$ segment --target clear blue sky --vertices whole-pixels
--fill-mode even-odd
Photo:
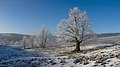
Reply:
[[[43,25],[47,27],[54,35],[56,31],[56,26],[62,19],[66,19],[68,16],[68,12],[71,8],[76,7],[80,7],[78,8],[82,11],[86,10],[90,21],[92,25],[93,30],[97,33],[114,32],[120,32],[120,0],[0,0],[0,33],[13,33],[30,34],[34,34],[38,33],[41,26]]]

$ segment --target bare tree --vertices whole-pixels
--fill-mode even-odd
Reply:
[[[27,37],[25,36],[23,36],[23,38],[21,42],[23,46],[24,50],[26,47],[26,43]]]
[[[14,45],[20,45],[20,41],[16,41],[15,43],[14,41]]]
[[[26,42],[28,47],[33,48],[34,46],[34,37],[32,36],[30,37],[26,40]]]
[[[65,20],[64,20],[57,25],[57,41],[60,42],[61,41],[75,43],[76,45],[76,47],[74,51],[78,52],[79,50],[80,52],[80,44],[91,36],[92,33],[93,35],[93,32],[91,28],[91,26],[89,22],[88,18],[85,11],[83,12],[82,12],[76,7],[74,7],[74,8],[70,10],[69,14],[69,18]]]
[[[10,45],[14,45],[14,41],[13,40],[8,44]]]
[[[34,45],[34,36],[33,36],[29,38],[31,43],[30,44],[33,49]]]
[[[35,43],[39,45],[41,48],[45,48],[48,43],[49,45],[50,37],[51,39],[51,34],[44,26],[40,29],[40,33],[36,36],[35,41]]]

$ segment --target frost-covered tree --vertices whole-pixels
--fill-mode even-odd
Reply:
[[[20,45],[20,43],[21,42],[18,41],[14,42],[14,45]]]
[[[0,45],[6,45],[6,42],[3,40],[1,40],[0,43]]]
[[[9,41],[6,39],[4,39],[1,41],[2,45],[9,45]]]
[[[26,43],[27,37],[25,36],[24,35],[21,41],[21,45],[22,43],[24,50],[26,47]]]
[[[26,46],[30,48],[33,48],[34,46],[34,37],[32,36],[26,39]]]
[[[14,45],[14,41],[13,40],[8,44],[10,45]]]
[[[34,37],[32,35],[28,40],[29,44],[31,47],[32,49],[34,46]]]
[[[36,37],[35,40],[35,44],[39,45],[41,48],[45,48],[48,43],[49,45],[49,43],[51,39],[50,39],[52,35],[44,26],[42,27],[41,28],[39,33]]]
[[[74,51],[78,52],[79,50],[80,52],[80,44],[91,36],[92,33],[93,35],[93,32],[91,28],[91,26],[89,22],[88,18],[85,11],[84,12],[80,11],[77,7],[74,7],[74,8],[70,10],[69,14],[69,18],[65,20],[61,20],[63,21],[61,22],[57,25],[57,40],[58,42],[62,42],[65,41],[63,42],[75,43],[76,45],[76,47]]]

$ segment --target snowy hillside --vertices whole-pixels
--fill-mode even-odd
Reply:
[[[30,35],[19,34],[13,33],[0,33],[0,42],[2,40],[13,41],[11,40],[16,41],[17,41],[21,40],[23,36],[31,37],[30,36]]]

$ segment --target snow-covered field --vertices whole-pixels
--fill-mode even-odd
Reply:
[[[69,52],[75,48],[73,47],[58,48],[44,49],[28,49],[24,50],[19,46],[0,46],[0,67],[120,67],[120,45],[104,44],[100,44],[96,45],[84,46],[81,47],[83,51],[84,52],[76,53]]]
[[[14,67],[12,66],[19,67],[29,67],[33,64],[37,62],[38,63],[42,63],[46,61],[44,60],[42,59],[45,59],[52,56],[52,55],[47,54],[49,53],[43,52],[35,51],[31,49],[32,50],[24,50],[19,46],[0,46],[0,67]]]

